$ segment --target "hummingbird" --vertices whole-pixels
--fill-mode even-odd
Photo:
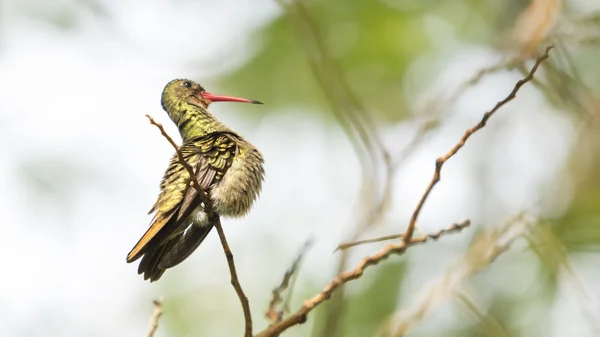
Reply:
[[[194,170],[195,178],[198,184],[211,200],[213,210],[217,215],[229,217],[241,217],[247,214],[260,193],[264,178],[263,157],[257,148],[218,120],[207,109],[212,102],[234,102],[263,104],[256,100],[212,94],[208,92],[198,83],[185,79],[177,79],[168,83],[163,90],[161,102],[163,108],[178,127],[182,140],[179,150],[183,158]],[[144,274],[144,280],[157,281],[167,269],[176,266],[192,254],[213,228],[215,219],[205,211],[205,206],[201,196],[190,182],[190,174],[180,162],[177,153],[174,154],[160,184],[160,194],[148,214],[154,213],[150,226],[127,256],[128,264],[142,258],[138,268],[138,274]]]

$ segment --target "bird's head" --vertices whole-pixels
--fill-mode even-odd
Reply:
[[[170,114],[174,113],[173,109],[168,108],[173,107],[181,103],[185,102],[206,108],[213,102],[236,102],[258,104],[262,104],[261,102],[254,100],[230,96],[219,95],[206,92],[204,88],[199,84],[193,81],[185,79],[179,79],[169,82],[164,88],[162,96],[162,104],[165,109]],[[171,116],[172,118],[177,116]]]

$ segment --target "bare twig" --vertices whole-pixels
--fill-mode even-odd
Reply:
[[[446,234],[459,231],[468,226],[468,221],[464,227],[456,226],[452,228],[443,230],[433,235],[423,235],[412,238],[408,243],[402,240],[393,244],[387,244],[378,252],[370,256],[363,258],[359,264],[353,269],[339,274],[320,292],[311,298],[305,301],[303,305],[296,313],[269,327],[254,337],[272,337],[279,336],[282,332],[295,325],[300,324],[305,322],[309,313],[317,306],[328,299],[339,287],[349,282],[360,278],[368,267],[378,264],[392,255],[403,255],[409,247],[425,243],[432,239],[436,239]]]
[[[268,309],[266,313],[266,317],[273,323],[277,323],[283,319],[284,308],[277,310],[277,306],[283,301],[282,294],[288,287],[293,276],[296,272],[301,261],[304,256],[313,243],[313,239],[312,237],[308,239],[300,250],[289,269],[285,272],[284,276],[279,286],[272,290],[272,298],[269,304]]]
[[[426,120],[421,128],[426,130],[432,128],[431,124],[435,124],[442,112],[442,110],[454,105],[457,100],[467,92],[467,90],[474,87],[487,76],[504,70],[510,70],[523,62],[522,58],[517,57],[502,60],[490,66],[480,69],[470,77],[454,87],[448,94],[434,93],[432,95],[432,99],[423,104],[423,108],[419,109],[417,115],[428,115],[430,120]]]
[[[237,294],[241,303],[245,319],[245,337],[252,337],[252,319],[248,300],[239,281],[234,261],[234,258],[227,241],[218,216],[214,224],[216,229],[217,229],[220,240],[222,244],[223,249],[226,256],[231,277],[231,283]]]
[[[488,120],[503,106],[515,98],[517,93],[523,85],[532,80],[535,73],[543,61],[549,57],[549,53],[553,46],[548,46],[542,56],[538,57],[534,65],[526,76],[517,82],[508,96],[504,99],[496,104],[493,109],[485,113],[479,123],[471,128],[467,129],[457,144],[447,153],[443,156],[436,159],[436,165],[433,177],[421,198],[411,217],[408,227],[402,235],[405,239],[410,238],[416,228],[416,222],[426,200],[432,191],[434,187],[441,179],[441,170],[446,161],[452,157],[463,147],[470,136],[485,126]],[[515,64],[515,60],[507,63],[489,68],[483,69],[467,82],[466,81],[454,95],[457,95],[469,86],[478,82],[486,74],[497,71],[511,64]],[[343,250],[358,245],[389,240],[398,238],[398,235],[389,235],[382,237],[345,243],[340,244],[336,249]]]
[[[151,124],[155,125],[160,131],[162,135],[166,138],[176,151],[179,161],[189,174],[191,183],[201,197],[204,203],[204,210],[207,214],[217,230],[228,264],[231,277],[231,283],[238,296],[242,306],[245,320],[245,337],[252,337],[252,319],[248,300],[239,281],[236,269],[233,255],[229,246],[221,224],[219,215],[213,211],[212,202],[207,194],[202,189],[195,178],[194,170],[185,160],[178,146],[166,132],[161,124],[156,122],[151,116],[146,115]]]
[[[150,319],[150,324],[148,332],[146,336],[149,337],[153,337],[156,330],[157,330],[158,326],[158,321],[163,312],[162,305],[163,300],[162,297],[161,298],[153,300],[154,308],[153,314],[152,315]]]
[[[553,46],[548,46],[543,54],[537,58],[533,66],[527,76],[518,81],[508,96],[496,104],[493,109],[485,113],[479,123],[471,128],[467,129],[457,144],[447,153],[443,156],[436,159],[434,175],[425,192],[422,196],[417,206],[412,215],[408,226],[404,234],[404,240],[409,241],[413,234],[420,211],[435,185],[441,180],[441,170],[444,164],[462,148],[470,137],[473,134],[484,127],[489,119],[502,107],[515,98],[517,93],[523,85],[532,80],[534,75],[541,63],[549,57],[549,53]]]
[[[398,239],[403,237],[404,233],[400,233],[402,234],[397,234],[385,236],[377,238],[357,241],[345,243],[340,244],[335,250],[342,250],[350,248],[359,245],[370,243],[382,242],[383,241]],[[455,224],[451,225],[448,229],[444,229],[440,231],[435,234],[430,234],[429,237],[433,239],[438,239],[440,235],[446,233],[444,232],[466,227],[470,225],[470,220],[467,219]]]
[[[404,335],[425,318],[425,316],[447,298],[451,297],[462,283],[467,279],[477,274],[486,268],[502,254],[507,251],[516,240],[524,236],[529,232],[531,225],[535,223],[535,219],[528,217],[526,213],[521,213],[501,226],[490,229],[477,236],[474,240],[465,256],[448,269],[444,277],[422,289],[422,298],[408,309],[401,312],[394,336],[399,337]]]
[[[200,195],[203,201],[208,201],[210,204],[210,200],[199,184],[196,179],[194,179],[195,175],[194,170],[184,158],[183,155],[179,149],[179,147],[174,141],[166,132],[161,124],[156,122],[149,114],[144,115],[148,118],[151,124],[156,126],[160,131],[163,137],[167,139],[167,140],[173,147],[176,151],[178,158],[179,163],[186,169],[190,176],[189,179],[193,186]]]

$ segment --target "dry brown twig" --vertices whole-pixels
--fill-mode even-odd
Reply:
[[[190,176],[190,181],[203,200],[204,204],[204,210],[213,221],[214,225],[217,230],[228,264],[229,270],[231,277],[231,283],[239,298],[243,310],[245,321],[245,337],[252,337],[252,319],[248,300],[239,281],[236,269],[233,255],[229,246],[220,221],[219,215],[214,212],[212,208],[212,202],[206,193],[202,189],[196,180],[194,170],[185,160],[178,146],[166,132],[161,124],[156,122],[151,116],[146,115],[150,122],[158,128],[163,136],[173,147],[176,151],[179,161],[188,172]]]
[[[187,170],[190,175],[190,181],[193,186],[198,192],[205,203],[206,206],[206,202],[210,203],[208,196],[204,192],[200,186],[196,179],[192,179],[192,177],[195,177],[194,170],[185,160],[178,146],[174,141],[166,132],[161,124],[156,122],[149,114],[144,115],[149,119],[150,123],[158,128],[162,135],[172,146],[176,151],[178,158],[179,163]]]
[[[395,239],[402,237],[406,240],[411,238],[416,227],[416,223],[421,210],[434,187],[441,179],[441,172],[443,165],[459,151],[465,144],[468,139],[476,132],[483,128],[491,117],[502,107],[515,98],[517,93],[523,85],[532,80],[534,75],[543,61],[549,57],[549,53],[553,46],[548,46],[543,54],[537,58],[533,66],[527,75],[516,83],[509,95],[499,102],[489,111],[485,113],[480,121],[474,126],[466,130],[461,138],[455,146],[443,156],[436,159],[435,165],[435,169],[433,177],[421,198],[411,217],[408,227],[403,234],[398,234],[385,236],[371,239],[344,243],[340,244],[337,249],[341,250],[362,244],[371,243]],[[481,72],[473,79],[478,81],[486,72]]]
[[[345,243],[340,244],[335,250],[344,250],[355,246],[369,243],[373,243],[390,240],[397,239],[401,239],[405,233],[400,233],[402,234],[397,234],[385,236],[377,238],[357,241]],[[464,220],[461,222],[451,225],[448,229],[444,229],[434,234],[426,234],[431,238],[435,240],[439,238],[440,234],[444,234],[445,232],[453,229],[459,227],[464,227],[468,226],[469,220]]]
[[[153,300],[154,308],[153,314],[152,315],[150,319],[150,324],[148,332],[146,336],[149,337],[153,337],[158,327],[158,321],[163,312],[162,305],[163,300],[162,297],[161,298]]]
[[[426,115],[424,116],[430,116],[422,123],[420,132],[425,132],[437,124],[442,111],[455,104],[457,100],[465,94],[469,89],[474,87],[489,75],[505,70],[511,70],[524,61],[521,57],[515,57],[502,60],[490,66],[480,69],[470,77],[456,86],[450,92],[446,94],[438,92],[431,94],[432,98],[422,105],[424,106],[418,110],[417,116]]]
[[[298,268],[301,261],[306,253],[312,245],[314,241],[312,237],[307,240],[298,253],[292,264],[285,273],[283,278],[279,286],[272,290],[272,298],[269,304],[267,311],[265,315],[272,323],[276,323],[282,320],[283,318],[285,306],[280,310],[277,310],[277,306],[283,302],[282,293],[287,289],[290,284],[292,277],[296,272]],[[291,292],[291,286],[290,289]]]
[[[419,214],[424,204],[434,187],[441,179],[441,170],[444,164],[458,152],[465,144],[468,139],[476,132],[484,127],[489,119],[502,107],[515,98],[517,93],[523,85],[532,80],[534,75],[542,62],[549,57],[549,53],[553,46],[548,46],[543,54],[537,58],[533,66],[527,76],[518,81],[508,96],[496,104],[493,109],[485,113],[479,123],[471,128],[467,129],[457,144],[447,153],[443,156],[436,159],[434,175],[429,185],[422,196],[412,215],[408,226],[403,237],[405,241],[409,241],[413,234]]]
[[[366,269],[379,263],[386,259],[392,255],[403,255],[409,247],[425,243],[432,239],[436,239],[446,234],[460,231],[470,225],[469,220],[463,223],[454,225],[450,228],[442,230],[435,234],[431,235],[423,235],[412,238],[408,241],[400,241],[396,243],[386,245],[378,252],[370,256],[363,258],[359,264],[353,269],[342,273],[338,275],[320,292],[311,298],[305,301],[302,306],[296,313],[269,327],[254,337],[272,337],[279,336],[282,332],[295,325],[300,324],[305,322],[308,314],[317,306],[328,299],[339,287],[362,276]]]

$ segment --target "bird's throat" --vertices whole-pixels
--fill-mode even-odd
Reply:
[[[188,105],[182,109],[183,112],[177,124],[181,135],[184,140],[189,139],[194,139],[202,137],[212,133],[225,131],[228,129],[205,109],[194,105]]]

